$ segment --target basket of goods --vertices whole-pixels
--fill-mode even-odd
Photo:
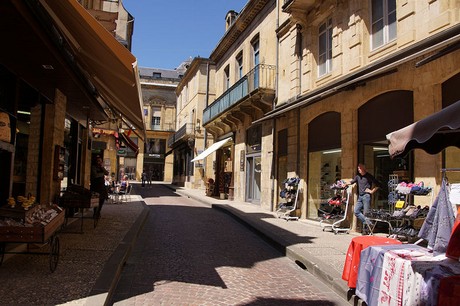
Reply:
[[[64,213],[62,208],[56,205],[42,205],[38,204],[33,206],[33,210],[26,215],[24,219],[20,219],[9,217],[4,217],[0,219],[0,240],[4,242],[29,242],[44,243],[64,224]]]

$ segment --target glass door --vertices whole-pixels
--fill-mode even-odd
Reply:
[[[255,156],[248,156],[246,161],[247,167],[246,166],[247,171],[246,194],[246,202],[260,203],[260,197],[261,189],[260,191],[261,181],[261,155]]]

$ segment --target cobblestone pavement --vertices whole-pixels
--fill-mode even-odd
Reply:
[[[152,188],[137,188],[150,210],[149,216],[125,265],[110,304],[121,305],[349,305],[342,299],[315,277],[298,266],[234,219],[219,211],[189,198],[179,196],[163,186],[157,185]]]
[[[92,217],[92,212],[88,210],[85,215],[91,219],[83,219],[83,233],[80,232],[81,228],[80,219],[69,219],[68,225],[58,233],[60,244],[59,261],[56,269],[52,274],[49,267],[49,245],[30,245],[30,251],[46,253],[42,255],[32,255],[28,254],[12,255],[5,254],[5,259],[0,268],[0,305],[54,305],[63,304],[86,305],[103,305],[106,296],[100,297],[93,293],[101,274],[110,279],[116,276],[115,271],[105,268],[116,250],[132,227],[145,207],[138,196],[133,196],[132,201],[121,204],[106,203],[102,210],[102,216],[95,229]],[[24,251],[25,245],[7,244],[8,251]]]

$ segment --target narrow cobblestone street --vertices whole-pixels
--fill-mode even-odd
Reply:
[[[154,184],[154,187],[139,188],[140,192],[150,209],[150,213],[133,251],[125,266],[111,303],[117,305],[311,305],[343,305],[348,304],[312,275],[302,269],[291,260],[285,257],[255,234],[227,215],[191,199],[179,196],[163,186]]]

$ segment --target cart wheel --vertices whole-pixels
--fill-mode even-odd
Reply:
[[[1,242],[3,243],[0,243],[0,266],[2,265],[4,257],[5,249],[5,243]]]
[[[322,229],[323,233],[325,230],[324,226]]]
[[[59,259],[59,254],[60,246],[59,239],[57,236],[53,236],[51,239],[50,244],[50,256],[49,260],[50,268],[51,272],[54,272],[56,269]]]

